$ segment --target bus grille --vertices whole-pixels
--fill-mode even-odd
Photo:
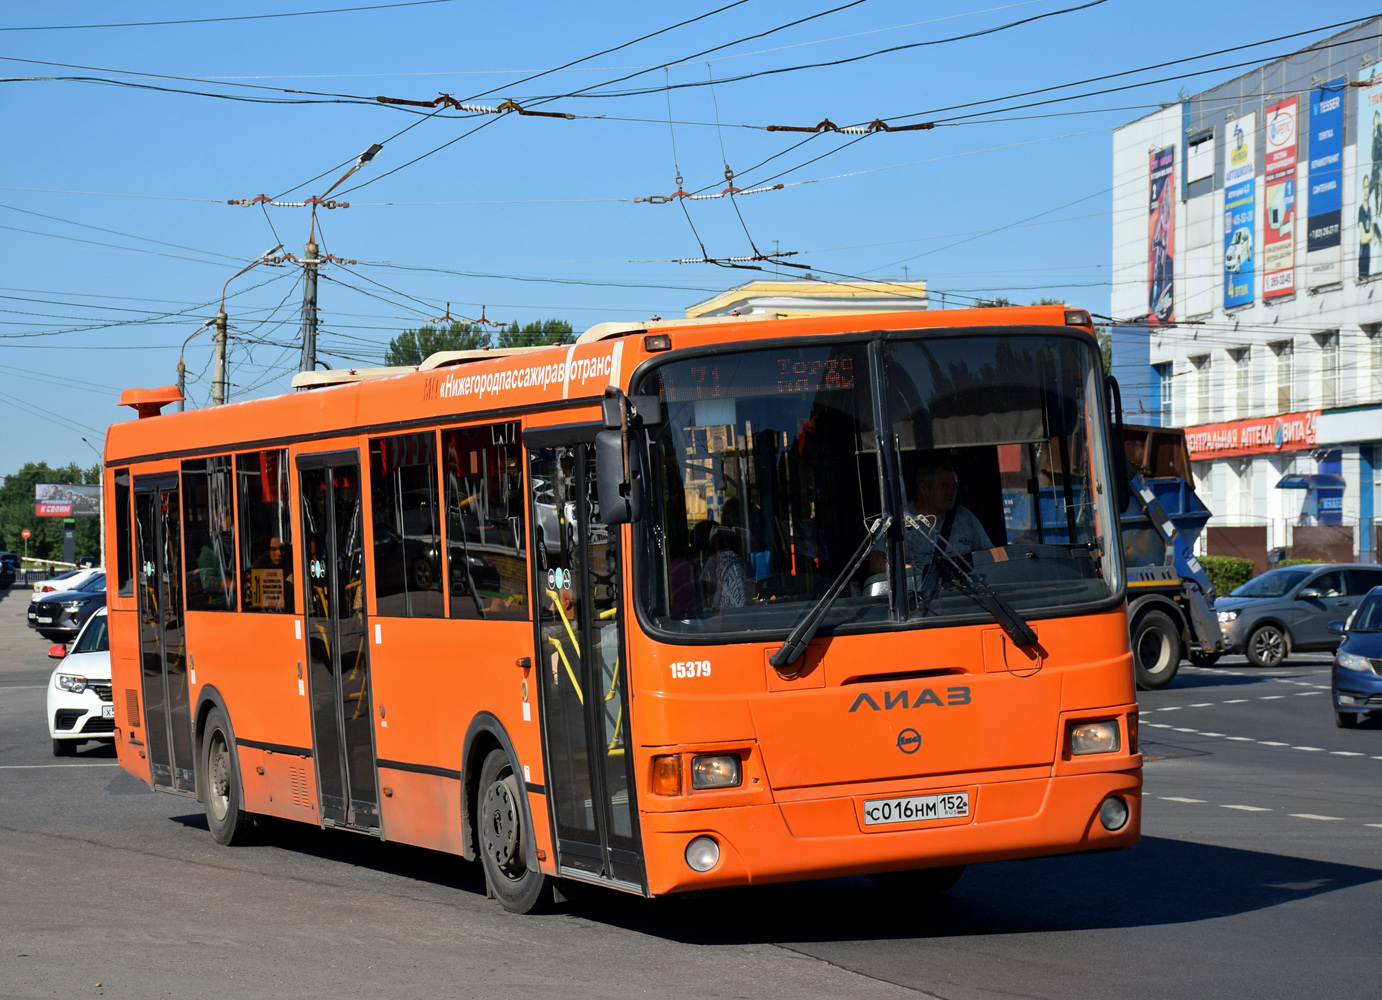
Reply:
[[[126,708],[127,722],[133,728],[137,728],[141,726],[138,694],[136,689],[126,689]]]

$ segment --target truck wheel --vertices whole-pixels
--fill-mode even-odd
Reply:
[[[1173,680],[1177,672],[1181,655],[1181,644],[1179,630],[1169,615],[1161,611],[1152,610],[1147,612],[1138,618],[1132,632],[1131,643],[1136,683],[1139,690],[1152,690],[1165,687]]]
[[[1262,668],[1271,668],[1279,666],[1286,659],[1289,652],[1289,641],[1283,630],[1274,625],[1265,625],[1252,633],[1246,644],[1246,656],[1253,665]]]

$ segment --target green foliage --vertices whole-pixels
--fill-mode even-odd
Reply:
[[[26,464],[17,472],[7,475],[0,489],[0,549],[24,554],[25,544],[20,532],[27,527],[32,532],[27,546],[30,557],[46,559],[61,559],[63,555],[63,519],[59,517],[38,517],[35,513],[35,486],[40,483],[63,484],[95,484],[100,482],[100,467],[95,465],[85,470],[76,463],[61,468],[50,468],[45,462],[31,463]],[[100,555],[100,518],[77,518],[76,524],[75,554],[79,558],[85,555]]]
[[[1222,596],[1251,579],[1254,575],[1254,565],[1252,560],[1238,557],[1205,555],[1198,558],[1211,580],[1217,594]]]
[[[1060,305],[1064,304],[1064,300],[1046,297],[1042,297],[1031,304],[1037,306]]]
[[[1107,327],[1097,327],[1096,333],[1106,375],[1111,372],[1112,364],[1112,333]]]
[[[1010,307],[1015,303],[1005,297],[1000,296],[990,300],[977,300],[975,303],[975,308],[987,308]]]
[[[563,320],[550,319],[529,323],[521,328],[515,321],[497,335],[496,346],[501,348],[512,347],[542,346],[570,343],[574,341],[573,329],[570,323]]]
[[[1323,562],[1334,564],[1333,560],[1324,561],[1306,558],[1288,558],[1281,560],[1275,564],[1274,568],[1277,568],[1294,565],[1319,564]]]
[[[440,329],[429,325],[413,330],[407,330],[390,340],[384,359],[385,366],[417,366],[431,354],[443,351],[474,350],[491,346],[490,332],[479,324],[453,322],[448,328]]]

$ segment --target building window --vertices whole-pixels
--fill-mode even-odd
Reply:
[[[1295,375],[1294,347],[1292,341],[1282,341],[1270,345],[1276,356],[1277,362],[1277,396],[1276,400],[1277,412],[1282,413],[1291,411],[1294,399],[1293,387]]]
[[[442,455],[445,483],[447,563],[451,618],[522,619],[529,618],[526,517],[522,482],[520,427],[517,421],[448,430],[442,434]],[[562,541],[559,533],[568,529],[569,512],[554,503],[551,483],[534,483],[534,505],[539,543],[556,552]]]
[[[1340,399],[1340,338],[1338,330],[1315,335],[1320,348],[1321,392],[1321,405],[1327,408],[1339,405]]]
[[[1245,418],[1250,415],[1251,403],[1251,348],[1243,347],[1229,352],[1234,363],[1236,387],[1235,397],[1237,418]]]
[[[1162,426],[1173,426],[1173,365],[1169,362],[1152,365],[1158,386],[1158,409]]]
[[[286,450],[268,450],[236,455],[238,521],[240,533],[240,555],[244,578],[242,610],[247,612],[290,613],[295,609],[294,579],[288,462]]]
[[[407,617],[442,617],[444,613],[441,558],[441,532],[435,432],[423,432],[369,440],[376,612],[380,616]]]
[[[1210,423],[1213,418],[1212,369],[1211,356],[1206,354],[1189,358],[1195,373],[1195,382],[1194,391],[1197,402],[1197,410],[1196,423]]]
[[[182,462],[183,522],[187,610],[232,611],[237,610],[237,596],[231,459],[227,455]]]
[[[1382,400],[1382,324],[1365,324],[1362,328],[1369,345],[1369,365],[1371,373],[1370,386],[1370,394],[1364,402],[1378,401]]]

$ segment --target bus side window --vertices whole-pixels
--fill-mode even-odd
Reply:
[[[117,594],[122,597],[134,597],[134,578],[133,574],[130,475],[128,468],[115,469],[114,482],[114,495],[117,568]]]
[[[377,613],[382,616],[409,617],[442,617],[444,613],[441,562],[441,535],[436,458],[436,431],[372,438],[369,443],[373,546],[373,569]]]
[[[227,455],[190,460],[182,462],[183,548],[186,573],[186,610],[234,611],[238,608],[234,534],[232,461]]]
[[[451,618],[527,620],[530,616],[527,579],[527,535],[519,437],[520,426],[516,421],[443,431],[442,457],[445,479],[447,572]],[[548,551],[554,551],[559,539],[554,536],[546,540]],[[556,525],[555,508],[552,508],[551,524]],[[539,512],[543,510],[541,498],[537,500]],[[540,495],[543,487],[534,484]]]
[[[295,609],[294,556],[292,532],[287,450],[269,450],[236,455],[238,521],[240,533],[240,561],[243,568],[242,610],[248,612],[291,613]]]

